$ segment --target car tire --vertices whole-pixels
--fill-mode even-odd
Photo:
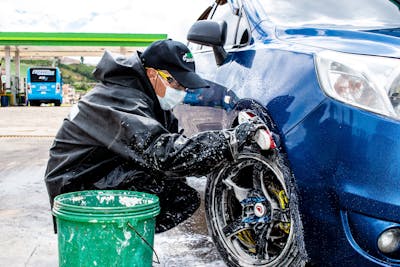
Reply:
[[[228,162],[209,175],[206,188],[205,201],[206,217],[209,232],[220,254],[228,266],[257,266],[262,267],[281,266],[305,266],[307,257],[305,252],[301,222],[297,205],[297,196],[290,170],[282,154],[278,150],[270,151],[266,155],[251,150],[240,154],[234,162]]]
[[[61,106],[61,102],[57,100],[57,101],[54,102],[54,105],[57,106]]]
[[[40,106],[40,102],[38,101],[37,101],[31,100],[33,101],[29,101],[29,105],[32,106]]]

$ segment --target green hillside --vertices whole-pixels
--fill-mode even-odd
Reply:
[[[95,80],[92,74],[94,67],[83,64],[71,64],[67,65],[63,64],[59,64],[59,68],[61,69],[63,78],[64,79],[64,83],[83,82],[95,82]]]
[[[93,66],[82,64],[71,64],[67,65],[63,64],[59,64],[58,68],[59,67],[61,71],[64,83],[73,85],[77,91],[85,91],[89,90],[96,81],[93,76],[92,73],[95,67]]]

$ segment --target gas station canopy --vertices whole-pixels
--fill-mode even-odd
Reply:
[[[76,33],[36,32],[0,32],[0,54],[5,54],[15,52],[19,53],[19,57],[49,57],[72,56],[100,56],[106,50],[123,54],[132,52],[136,50],[147,46],[154,41],[167,38],[167,34],[138,34],[116,33]]]

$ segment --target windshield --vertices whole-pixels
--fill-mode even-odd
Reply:
[[[55,69],[32,69],[31,68],[30,73],[31,82],[56,82],[56,78]]]
[[[370,29],[396,28],[400,27],[400,6],[399,2],[392,0],[324,0],[320,1],[300,0],[260,0],[270,20],[277,25],[288,26],[294,26],[329,25],[344,26],[358,28],[372,28]]]

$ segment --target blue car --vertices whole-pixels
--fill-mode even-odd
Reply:
[[[321,1],[289,0],[218,0],[204,11],[188,32],[189,45],[196,62],[196,71],[210,82],[211,88],[190,91],[185,100],[175,111],[188,135],[201,131],[233,127],[242,121],[240,117],[255,118],[268,127],[274,144],[268,151],[248,146],[234,162],[219,166],[208,177],[205,200],[208,229],[221,255],[229,266],[400,266],[400,12],[400,2],[393,0],[325,0]]]

